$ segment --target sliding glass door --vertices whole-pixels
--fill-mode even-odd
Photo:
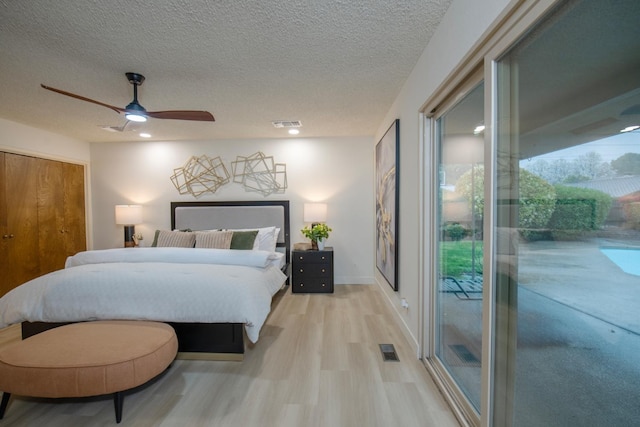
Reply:
[[[497,331],[508,331],[497,351],[496,372],[506,375],[496,392],[511,397],[512,406],[497,399],[494,413],[508,413],[504,425],[525,426],[595,425],[636,426],[640,417],[640,209],[640,82],[640,32],[637,20],[640,10],[638,1],[605,2],[598,0],[566,2],[497,61],[498,129],[496,156],[496,198],[493,202],[496,214],[496,302],[503,307],[496,320]]]
[[[472,424],[488,426],[634,426],[640,419],[640,147],[640,2],[588,0],[563,1],[523,0],[485,49],[476,56],[481,72],[452,80],[448,94],[436,94],[425,109],[428,151],[425,169],[430,190],[425,278],[427,307],[425,348],[426,362],[459,414]]]

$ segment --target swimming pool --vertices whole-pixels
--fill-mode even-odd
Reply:
[[[600,251],[608,257],[613,262],[626,273],[638,276],[640,276],[640,249],[630,248],[600,248]]]

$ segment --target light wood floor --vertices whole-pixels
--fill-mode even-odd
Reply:
[[[378,286],[339,285],[334,294],[311,295],[291,294],[290,288],[275,297],[273,309],[257,344],[248,346],[243,362],[177,360],[168,371],[146,385],[125,394],[122,426],[222,426],[246,427],[400,426],[404,427],[423,426],[445,427],[458,425],[447,405],[394,322],[390,311]],[[0,426],[99,426],[116,425],[112,396],[81,399],[41,399],[13,396]],[[401,362],[383,362],[378,346],[381,342],[394,344]],[[19,338],[19,328],[11,327],[0,331],[0,346]]]

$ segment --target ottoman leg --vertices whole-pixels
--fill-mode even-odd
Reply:
[[[122,417],[123,403],[124,397],[122,392],[115,392],[114,395],[114,403],[116,415],[116,422],[120,424]]]
[[[9,401],[11,394],[7,392],[4,392],[2,398],[0,405],[0,419],[2,419]]]

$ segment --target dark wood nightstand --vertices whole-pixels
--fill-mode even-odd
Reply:
[[[292,280],[291,287],[292,293],[334,293],[333,254],[333,247],[325,247],[325,250],[292,251]]]

